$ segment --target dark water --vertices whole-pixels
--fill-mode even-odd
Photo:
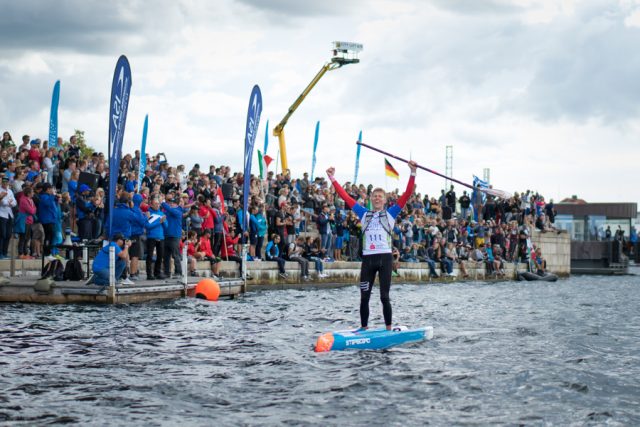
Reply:
[[[352,327],[357,323],[358,288],[253,293],[240,300],[211,303],[189,299],[170,302],[116,307],[79,305],[71,306],[0,305],[0,425],[43,425],[65,423],[88,425],[424,425],[640,425],[640,278],[576,277],[556,283],[449,284],[418,286],[396,286],[391,290],[397,324],[435,326],[435,340],[385,351],[314,354],[310,347],[321,332]],[[373,324],[382,324],[378,300],[372,306]]]

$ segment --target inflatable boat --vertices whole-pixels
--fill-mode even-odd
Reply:
[[[550,273],[545,273],[541,275],[535,273],[527,272],[518,272],[517,277],[517,281],[543,281],[554,282],[558,280],[558,276],[554,274]]]

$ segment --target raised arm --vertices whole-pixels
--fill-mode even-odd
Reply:
[[[417,164],[413,161],[409,161],[408,165],[411,171],[410,177],[408,181],[406,189],[402,196],[398,199],[397,204],[400,209],[404,208],[409,198],[412,194],[414,190],[415,186],[415,179],[417,168]]]
[[[346,192],[334,177],[335,169],[334,167],[329,167],[326,172],[329,178],[332,183],[338,194],[345,202],[350,209],[353,209],[354,205],[356,205],[356,201],[350,196]]]

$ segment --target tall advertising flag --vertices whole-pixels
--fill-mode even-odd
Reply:
[[[267,120],[265,130],[264,148],[263,152],[266,156],[267,153],[267,151],[269,140],[269,120]]]
[[[148,128],[148,114],[147,114],[144,121],[142,141],[140,153],[140,158],[138,176],[138,181],[137,190],[139,194],[141,190],[142,180],[145,174],[147,157],[146,156],[146,144]]]
[[[251,93],[246,124],[244,156],[244,174],[243,197],[243,214],[242,228],[246,232],[249,228],[248,202],[249,198],[250,188],[252,157],[262,109],[262,98],[259,86],[255,85]],[[243,242],[245,241],[245,237],[243,237]]]
[[[115,198],[116,188],[116,184],[119,174],[119,168],[122,155],[122,146],[130,93],[132,82],[130,65],[126,56],[122,55],[118,60],[115,68],[110,101],[109,124],[109,188],[108,197],[109,219],[109,233],[111,234],[113,219],[113,209]]]
[[[360,144],[357,145],[357,150],[355,164],[355,168],[354,179],[353,183],[356,184],[359,170],[359,160],[360,156],[361,146]],[[362,131],[359,131],[358,143],[362,142]]]
[[[316,151],[318,143],[319,135],[319,130],[320,122],[318,121],[316,125],[314,141],[312,158],[311,177],[311,181],[315,180],[314,179],[314,173],[316,162]]]
[[[60,81],[58,80],[54,85],[52,97],[51,108],[50,113],[49,136],[48,142],[50,148],[57,148],[58,130],[58,110],[60,91]]]

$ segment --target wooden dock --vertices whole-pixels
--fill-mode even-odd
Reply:
[[[48,289],[38,290],[34,287],[38,277],[11,277],[7,283],[0,284],[0,302],[15,302],[53,304],[82,303],[113,304],[128,304],[195,296],[195,287],[198,281],[203,279],[198,277],[188,277],[188,284],[183,284],[179,279],[159,281],[139,280],[133,285],[117,285],[112,288],[108,286],[86,285],[84,281],[68,281],[56,282]],[[244,285],[244,281],[237,279],[228,279],[218,281],[221,290],[220,297],[233,299],[241,293]]]

